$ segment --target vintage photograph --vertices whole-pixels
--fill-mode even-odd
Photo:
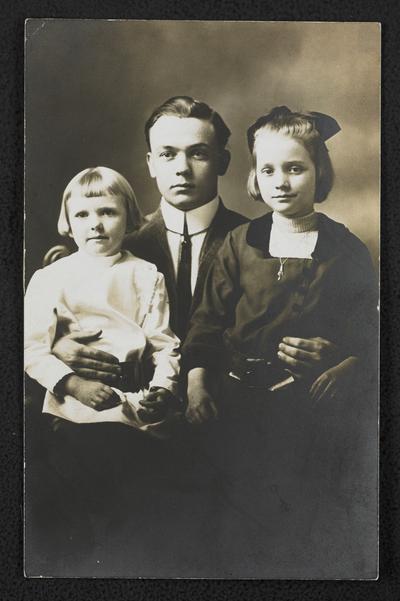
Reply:
[[[378,435],[379,431],[378,348],[380,176],[380,23],[170,21],[27,19],[25,27],[25,87],[24,564],[26,577],[270,579],[378,579]]]

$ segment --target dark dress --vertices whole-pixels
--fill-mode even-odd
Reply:
[[[319,213],[317,245],[311,259],[290,258],[285,262],[283,277],[278,281],[279,259],[271,257],[268,251],[272,218],[268,214],[233,231],[222,246],[205,282],[202,303],[194,314],[183,350],[184,368],[205,367],[213,371],[222,383],[218,400],[220,412],[218,423],[209,428],[208,449],[224,482],[229,517],[225,516],[220,538],[221,564],[230,565],[235,575],[246,577],[370,577],[375,573],[374,536],[376,532],[376,423],[377,305],[376,282],[368,252],[363,243],[340,224]],[[352,386],[345,397],[313,406],[308,391],[310,383],[297,381],[282,391],[275,392],[249,387],[227,376],[235,356],[276,360],[277,346],[284,336],[308,338],[319,336],[337,344],[345,357],[352,355],[359,357],[363,368],[362,386]]]

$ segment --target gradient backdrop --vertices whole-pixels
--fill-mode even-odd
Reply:
[[[261,114],[273,106],[285,104],[294,109],[315,110],[333,115],[342,126],[342,132],[327,142],[336,172],[336,182],[330,197],[320,208],[332,217],[343,222],[367,244],[377,265],[379,246],[380,26],[374,23],[228,22],[57,20],[32,19],[26,25],[26,278],[40,266],[43,254],[51,246],[61,241],[56,229],[60,200],[66,184],[79,171],[89,166],[104,165],[118,170],[130,180],[145,214],[155,209],[160,201],[156,185],[149,177],[145,160],[146,149],[143,131],[145,121],[154,108],[170,96],[181,94],[191,95],[205,101],[221,113],[233,133],[228,144],[233,158],[228,172],[221,180],[220,192],[227,206],[252,217],[265,213],[266,207],[247,198],[246,189],[249,160],[245,136],[246,128]]]

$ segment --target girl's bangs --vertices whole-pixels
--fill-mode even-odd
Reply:
[[[98,197],[110,195],[117,195],[121,194],[118,184],[110,179],[105,177],[97,172],[92,172],[84,175],[77,184],[77,187],[81,195],[89,198],[92,197]]]

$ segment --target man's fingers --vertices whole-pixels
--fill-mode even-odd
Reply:
[[[323,384],[318,391],[318,392],[315,396],[314,400],[316,405],[322,401],[322,400],[327,399],[332,396],[333,399],[335,388],[333,381],[331,380],[326,379]]]
[[[90,359],[92,362],[103,365],[111,365],[118,364],[119,362],[118,358],[111,354],[101,350],[90,347],[85,346],[81,346],[77,352],[77,356],[82,360],[86,359]]]
[[[314,381],[309,390],[311,397],[315,396],[328,385],[329,381],[329,377],[324,373],[323,373]]]
[[[305,369],[309,368],[309,364],[305,363],[305,362],[290,356],[286,354],[281,351],[278,351],[278,357],[284,362],[291,368],[293,368],[295,372],[297,368],[298,369],[301,368]]]
[[[91,380],[101,381],[102,383],[114,385],[118,383],[120,379],[118,375],[109,372],[103,371],[99,371],[83,368],[76,367],[73,368],[76,374],[83,378]]]
[[[216,407],[214,403],[211,399],[207,399],[207,401],[202,402],[197,409],[202,421],[207,421],[216,417],[217,416],[217,412]]]
[[[296,359],[303,360],[301,361],[311,362],[315,359],[315,355],[313,351],[308,351],[297,348],[284,343],[280,343],[278,348],[285,354]]]
[[[282,341],[286,344],[292,347],[297,347],[295,348],[301,349],[312,352],[320,349],[321,345],[321,339],[315,339],[313,338],[307,339],[292,337],[284,337]]]
[[[121,367],[117,364],[110,364],[104,363],[81,357],[81,358],[70,362],[70,367],[78,373],[78,369],[84,369],[89,370],[93,373],[94,372],[109,374],[113,374],[117,376],[120,376],[122,372]]]

